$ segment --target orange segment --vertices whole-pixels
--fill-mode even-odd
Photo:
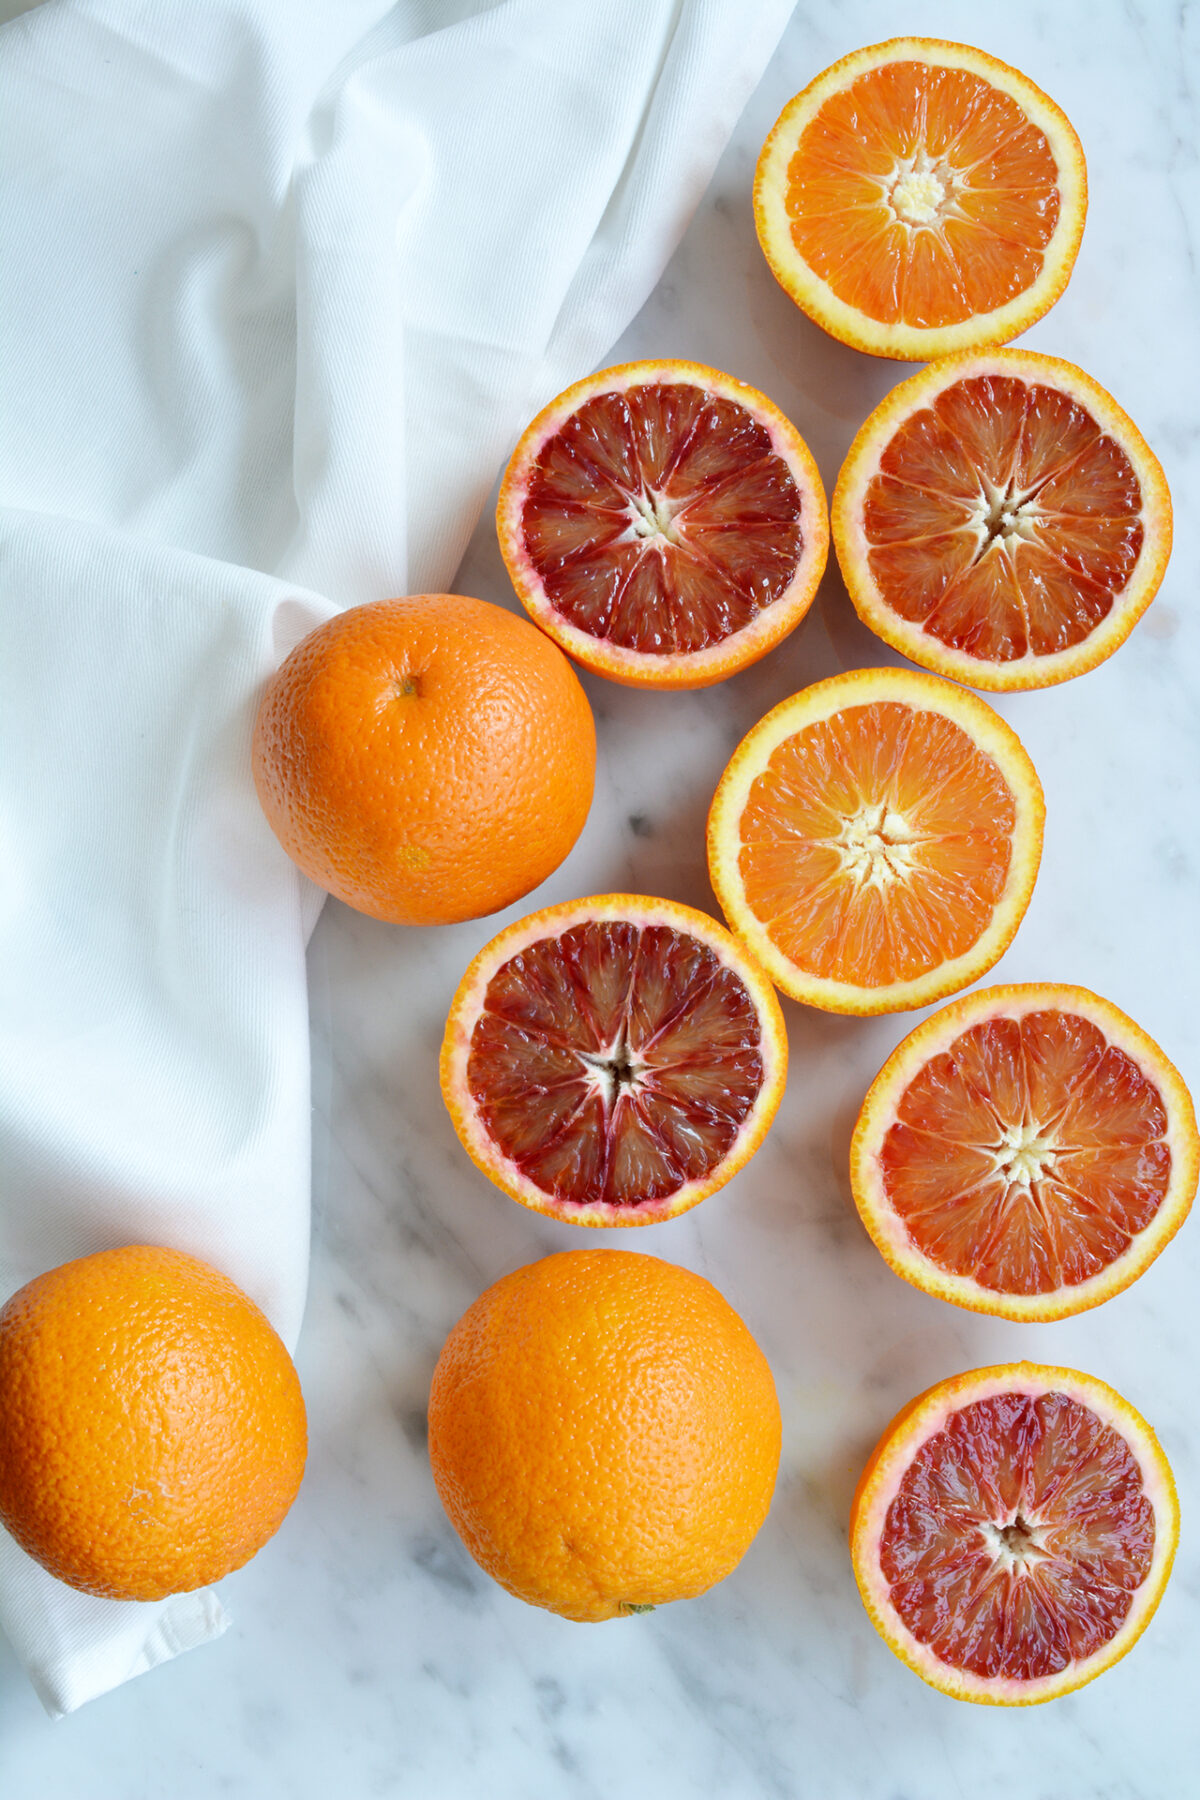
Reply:
[[[834,499],[834,532],[839,561],[853,602],[866,623],[893,646],[924,666],[982,688],[1004,689],[1050,685],[1097,665],[1123,641],[1161,583],[1171,545],[1171,502],[1160,466],[1132,423],[1098,384],[1070,364],[1031,352],[1002,350],[950,357],[898,386],[865,422],[843,466]]]
[[[1036,776],[1016,738],[989,708],[951,686],[902,670],[867,670],[820,683],[776,708],[742,743],[718,787],[709,820],[709,863],[714,887],[731,922],[784,992],[832,1010],[878,1012],[922,1004],[972,980],[1002,952],[1028,902],[1040,850],[1042,803]]]
[[[1116,1007],[1083,989],[1045,983],[986,989],[948,1007],[918,1027],[890,1058],[865,1098],[853,1142],[850,1174],[856,1203],[869,1232],[893,1268],[916,1286],[965,1307],[1019,1319],[1055,1319],[1087,1309],[1128,1286],[1148,1267],[1185,1218],[1196,1189],[1200,1152],[1194,1109],[1183,1081],[1156,1044]]]
[[[691,908],[620,894],[573,902],[518,922],[482,951],[461,984],[449,1017],[442,1060],[442,1090],[461,1140],[479,1167],[514,1198],[536,1210],[586,1225],[640,1225],[676,1215],[722,1186],[761,1143],[782,1095],[787,1041],[771,985],[722,928]]]
[[[856,1576],[866,1609],[890,1648],[930,1684],[959,1699],[1018,1706],[1045,1701],[1079,1688],[1119,1660],[1145,1628],[1166,1586],[1178,1537],[1178,1503],[1167,1459],[1144,1418],[1107,1385],[1077,1371],[1022,1363],[977,1370],[942,1382],[906,1407],[882,1436],[865,1468],[852,1506],[851,1545]]]
[[[1080,143],[1063,112],[1020,72],[973,47],[924,38],[900,38],[856,52],[825,71],[785,107],[759,157],[754,199],[757,233],[774,274],[798,305],[834,336],[871,353],[915,360],[1011,339],[1044,313],[1066,285],[1079,244],[1086,208],[1086,175]]]
[[[519,442],[505,476],[497,516],[501,547],[518,594],[535,621],[586,667],[631,685],[698,687],[722,678],[761,656],[791,630],[807,610],[823,569],[828,539],[824,494],[812,457],[794,429],[765,396],[717,370],[669,359],[605,370],[575,385],[537,416]]]

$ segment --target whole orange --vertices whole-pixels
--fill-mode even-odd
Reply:
[[[254,778],[265,814],[288,854],[312,880],[358,910],[387,921],[423,925],[474,918],[501,909],[539,885],[569,853],[585,823],[594,786],[595,734],[589,703],[565,655],[531,623],[485,601],[436,593],[357,606],[333,618],[303,639],[270,681],[259,709],[253,745]]]
[[[73,1260],[32,1280],[0,1308],[0,1520],[20,1545],[51,1574],[82,1592],[114,1599],[152,1600],[207,1585],[247,1562],[278,1529],[300,1486],[307,1451],[305,1410],[296,1371],[283,1344],[263,1314],[231,1280],[187,1254],[154,1246],[128,1246]]]
[[[736,1567],[767,1515],[780,1457],[781,1417],[770,1368],[745,1324],[708,1280],[648,1255],[603,1249],[553,1255],[505,1276],[481,1295],[450,1333],[434,1372],[429,1411],[429,1447],[435,1482],[449,1516],[475,1560],[511,1594],[576,1621],[604,1620],[702,1593]]]

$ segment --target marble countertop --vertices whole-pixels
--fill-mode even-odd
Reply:
[[[310,1408],[312,1455],[301,1497],[275,1542],[221,1590],[235,1622],[225,1637],[52,1725],[0,1644],[0,1790],[7,1800],[275,1799],[592,1800],[601,1795],[720,1800],[1186,1800],[1200,1792],[1200,1533],[1196,1371],[1200,1357],[1200,1226],[1192,1223],[1132,1290],[1077,1320],[1035,1328],[984,1319],[922,1296],[889,1272],[856,1220],[845,1173],[850,1130],[868,1081],[916,1015],[855,1022],[785,1003],[792,1058],[787,1098],[762,1152],[726,1189],[683,1219],[639,1232],[590,1235],[685,1263],[712,1278],[746,1319],[772,1362],[784,1411],[784,1457],[772,1515],[740,1569],[705,1598],[597,1629],[569,1624],[513,1601],[477,1570],[441,1512],[425,1457],[425,1396],[439,1345],[462,1309],[496,1276],[582,1236],[516,1207],[475,1172],[460,1149],[437,1093],[436,1053],[450,995],[474,950],[530,900],[499,919],[429,933],[389,928],[328,903],[309,951],[315,1106],[314,1243],[310,1303],[298,1360]],[[800,5],[681,247],[610,361],[664,353],[715,363],[767,390],[809,439],[829,489],[857,424],[908,369],[844,349],[804,319],[772,281],[755,241],[749,199],[755,154],[785,100],[846,51],[904,30],[975,40],[1024,69],[1069,112],[1089,156],[1091,212],[1071,287],[1024,342],[1081,363],[1127,407],[1164,462],[1177,507],[1175,558],[1157,602],[1113,661],[1065,687],[998,701],[1040,769],[1048,811],[1044,865],[1028,916],[993,980],[1059,979],[1090,985],[1135,1015],[1200,1088],[1200,1025],[1193,949],[1200,910],[1197,710],[1200,632],[1193,601],[1200,488],[1197,406],[1197,17],[1170,0],[1013,0],[1004,10],[936,0],[845,0],[836,8]],[[1149,1632],[1126,1661],[1080,1694],[1028,1712],[969,1707],[929,1691],[888,1653],[859,1605],[844,1539],[850,1497],[865,1454],[899,1405],[943,1374],[1020,1355],[1077,1366],[1113,1382],[1156,1426],[1179,1479],[1185,1531],[1175,1575]],[[702,820],[735,742],[775,701],[840,668],[895,660],[861,628],[832,569],[806,623],[765,662],[706,694],[657,696],[588,680],[601,747],[595,807],[583,838],[535,903],[619,887],[716,908],[705,873]],[[457,578],[460,591],[512,602],[487,516]]]

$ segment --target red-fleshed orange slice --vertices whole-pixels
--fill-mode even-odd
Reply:
[[[924,1680],[954,1698],[1001,1705],[1044,1702],[1077,1689],[1120,1660],[1145,1629],[1166,1587],[1178,1538],[1179,1508],[1172,1472],[1153,1431],[1137,1411],[1107,1384],[1078,1371],[1023,1362],[972,1371],[941,1382],[905,1407],[884,1433],[865,1468],[851,1508],[851,1548],[856,1577],[867,1612],[890,1648]]]
[[[759,659],[797,625],[809,608],[828,555],[828,519],[824,492],[814,460],[795,428],[765,395],[730,376],[699,364],[661,359],[602,370],[569,388],[535,418],[516,447],[501,488],[497,516],[500,546],[516,591],[531,618],[584,667],[627,685],[685,689],[712,684]]]
[[[991,967],[1008,945],[1028,905],[1040,857],[1045,806],[1036,773],[1014,732],[985,702],[948,682],[901,668],[853,671],[816,684],[775,707],[742,741],[717,787],[708,821],[708,857],[712,884],[733,930],[781,988],[796,999],[833,1011],[867,1014],[916,1008],[967,985]]]
[[[949,356],[897,386],[864,422],[843,465],[834,498],[833,528],[839,563],[855,607],[870,629],[915,662],[980,689],[1034,688],[1061,682],[1096,666],[1123,642],[1160,587],[1172,547],[1172,505],[1161,466],[1135,426],[1101,385],[1070,363],[1020,348]]]
[[[1024,331],[1052,305],[1067,283],[1081,239],[1087,204],[1086,168],[1080,142],[1063,112],[1023,74],[979,49],[933,38],[897,38],[853,53],[826,70],[787,105],[763,147],[754,186],[754,212],[760,244],[777,279],[797,304],[831,335],[872,354],[922,362],[958,350],[1005,342]]]
[[[786,1078],[787,1048],[782,1016],[770,981],[724,928],[693,908],[659,899],[619,894],[577,900],[538,912],[510,926],[480,952],[462,980],[451,1008],[441,1056],[441,1089],[459,1137],[476,1165],[512,1198],[538,1212],[587,1226],[630,1226],[658,1222],[689,1209],[727,1182],[758,1148],[778,1108]]]
[[[1133,1283],[1181,1226],[1196,1192],[1200,1150],[1194,1107],[1183,1080],[1152,1039],[1114,1005],[1081,987],[1038,983],[985,989],[958,1000],[922,1023],[894,1052],[866,1095],[851,1147],[851,1180],[856,1203],[871,1237],[896,1272],[922,1289],[964,1307],[1024,1320],[1058,1319],[1093,1307]]]

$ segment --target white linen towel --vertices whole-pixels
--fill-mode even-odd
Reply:
[[[785,24],[791,0],[204,0],[50,0],[0,32],[0,91],[10,155],[0,242],[0,315],[7,394],[0,443],[0,1057],[0,1300],[42,1269],[116,1242],[163,1241],[213,1261],[263,1305],[290,1346],[299,1332],[307,1271],[308,1055],[303,949],[321,900],[288,863],[259,814],[247,767],[250,726],[263,678],[306,631],[340,605],[447,586],[505,453],[534,409],[597,363],[652,288]],[[0,1532],[0,1621],[49,1711],[64,1712],[225,1628],[211,1592],[144,1606],[88,1599],[52,1580]]]

